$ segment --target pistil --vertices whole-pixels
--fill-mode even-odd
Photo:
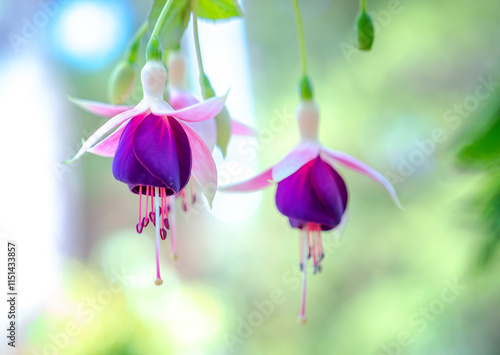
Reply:
[[[302,282],[302,297],[301,310],[300,314],[298,318],[298,323],[304,325],[302,324],[306,324],[307,320],[305,312],[306,300],[306,290],[307,268],[308,251],[309,247],[308,242],[309,228],[306,226],[307,230],[303,229],[299,230],[300,236],[300,241],[302,253],[301,260]]]
[[[156,286],[162,285],[163,281],[161,278],[160,272],[159,257],[159,251],[160,229],[160,223],[156,223],[155,228],[156,226],[156,259],[157,277],[155,281]],[[154,201],[156,209],[156,221],[160,221],[160,193],[159,188],[154,188],[154,197],[155,201]],[[152,198],[153,200],[153,195]]]

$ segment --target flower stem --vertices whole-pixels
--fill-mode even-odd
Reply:
[[[307,74],[307,68],[306,55],[305,44],[303,26],[299,8],[298,1],[299,0],[293,0],[296,19],[298,32],[300,49],[301,59],[302,71],[304,76],[308,75]]]
[[[197,61],[198,65],[199,72],[200,82],[202,82],[204,76],[204,72],[202,59],[200,46],[198,30],[197,12],[195,8],[193,11],[193,33],[195,45]]]
[[[162,61],[163,52],[158,37],[160,30],[167,13],[173,2],[173,0],[167,0],[156,22],[147,45],[146,54],[146,60],[157,60]]]
[[[152,38],[158,37],[158,35],[166,15],[173,2],[173,0],[167,0],[157,20],[151,35],[151,39]]]
[[[131,64],[135,62],[139,46],[140,41],[146,32],[147,31],[148,23],[146,20],[137,31],[131,41],[129,52],[128,60]]]
[[[366,0],[360,0],[360,7],[362,11],[366,11]]]

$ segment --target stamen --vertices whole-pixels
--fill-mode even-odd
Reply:
[[[189,184],[190,188],[191,196],[191,201],[193,205],[196,203],[197,198],[196,193],[196,189],[194,181]]]
[[[142,233],[144,227],[143,227],[142,223],[137,223],[136,228],[137,233],[140,234]]]
[[[148,205],[149,193],[149,186],[146,186],[146,206],[145,217],[143,217],[142,222],[142,224],[145,229],[149,223],[148,213],[148,209],[149,203]]]
[[[155,281],[155,283],[158,287],[160,285],[164,282],[161,278],[160,272],[159,257],[159,250],[160,228],[160,223],[156,224],[156,259],[157,277]],[[156,188],[155,198],[156,212],[156,220],[159,220],[160,216],[159,195],[159,188]]]
[[[300,271],[302,271],[304,266],[304,261],[303,256],[304,258],[303,240],[303,230],[301,229],[299,229],[299,259]]]
[[[306,300],[306,289],[307,267],[307,255],[309,235],[309,227],[310,226],[306,225],[307,231],[300,230],[300,241],[302,245],[303,254],[302,255],[302,266],[303,264],[302,271],[302,297],[301,310],[300,314],[298,318],[298,323],[303,325],[306,324],[307,320],[305,312]]]
[[[139,188],[139,211],[138,224],[140,224],[142,219],[142,185],[140,185]]]
[[[182,207],[184,212],[188,212],[187,211],[186,194],[184,190],[184,188],[181,192],[182,202]]]
[[[178,259],[177,252],[176,234],[175,223],[175,198],[171,198],[169,202],[168,209],[170,213],[169,220],[171,223],[171,227],[170,229],[171,233],[170,241],[171,239],[171,244],[172,256],[174,261]]]
[[[165,228],[161,228],[160,231],[160,236],[162,240],[165,240],[167,237],[167,230]]]

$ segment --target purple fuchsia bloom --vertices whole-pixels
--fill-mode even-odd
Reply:
[[[186,71],[186,60],[180,51],[174,51],[169,54],[167,62],[168,82],[168,102],[174,110],[180,110],[201,104],[184,86]],[[170,233],[171,248],[174,260],[177,260],[177,246],[175,228],[175,198],[182,198],[182,208],[186,213],[190,201],[193,205],[197,199],[195,182],[191,179],[176,195],[165,197],[167,209],[160,209],[171,216],[167,219]],[[215,116],[205,120],[194,122],[183,122],[200,136],[210,152],[214,150],[217,139],[217,130]],[[87,111],[103,117],[112,117],[132,109],[134,107],[121,105],[112,105],[84,100],[71,99],[74,103]],[[91,153],[107,157],[113,157],[116,153],[121,136],[120,132],[116,132],[115,137],[108,137],[107,141],[88,150]],[[138,234],[154,219],[153,205],[148,215],[150,194],[146,187],[139,196],[146,195],[146,214],[141,220],[142,210],[139,211],[139,222],[136,227]],[[232,120],[232,134],[236,135],[255,136],[256,132],[251,128],[238,121]],[[162,236],[166,236],[166,228],[161,229]],[[198,164],[194,155],[192,164]],[[154,201],[151,197],[151,205]]]
[[[177,110],[173,109],[163,98],[166,79],[166,70],[161,62],[152,60],[146,63],[141,74],[144,93],[144,98],[133,108],[118,106],[83,100],[73,100],[78,104],[93,113],[104,116],[113,116],[86,141],[80,150],[70,162],[79,158],[86,152],[109,157],[113,156],[113,174],[116,179],[127,184],[131,192],[139,195],[139,220],[136,227],[138,234],[152,221],[156,228],[156,243],[157,285],[162,283],[159,267],[159,238],[165,239],[169,228],[169,210],[172,211],[173,202],[171,197],[183,190],[192,176],[199,184],[210,205],[214,197],[217,184],[217,171],[211,152],[202,139],[187,123],[210,120],[223,109],[226,97],[217,97]],[[142,195],[145,195],[145,215],[142,214]],[[151,203],[151,210],[148,215],[149,199]]]
[[[298,124],[301,135],[301,142],[280,162],[255,177],[245,181],[220,188],[219,191],[247,192],[259,190],[269,186],[273,183],[277,183],[276,199],[276,206],[283,215],[287,216],[292,227],[299,229],[300,265],[303,277],[302,302],[299,320],[302,324],[306,322],[305,306],[306,290],[307,260],[312,257],[313,269],[314,273],[321,271],[321,265],[324,255],[321,232],[339,228],[345,222],[348,199],[348,193],[346,185],[342,177],[337,171],[337,166],[342,165],[350,169],[363,174],[381,184],[387,191],[397,205],[401,207],[395,189],[385,177],[374,169],[345,153],[328,149],[320,144],[317,136],[319,116],[318,108],[313,100],[301,101],[297,113]]]

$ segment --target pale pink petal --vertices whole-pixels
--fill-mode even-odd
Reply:
[[[203,140],[208,147],[210,151],[213,151],[217,140],[217,130],[216,123],[215,119],[210,119],[205,121],[199,122],[186,122],[186,124],[194,130]],[[175,110],[179,110],[189,106],[197,104],[199,101],[188,91],[176,88],[171,88],[169,91],[169,103]]]
[[[224,192],[250,192],[260,190],[267,187],[271,185],[272,175],[272,168],[269,169],[254,177],[248,180],[241,182],[227,185],[219,188],[219,191]]]
[[[194,105],[178,110],[174,110],[165,102],[161,103],[156,101],[152,102],[151,107],[152,112],[158,115],[166,115],[174,117],[187,122],[199,122],[213,118],[223,109],[227,96],[227,95],[219,97],[214,97]]]
[[[251,127],[244,124],[238,121],[232,119],[231,124],[231,133],[234,135],[249,136],[256,137],[257,135],[257,131]]]
[[[294,148],[287,156],[273,167],[272,172],[272,178],[273,182],[278,182],[286,178],[294,173],[304,165],[310,161],[318,156],[320,149],[319,145],[315,143],[301,143]]]
[[[134,108],[131,106],[115,105],[93,101],[69,97],[69,100],[78,106],[87,111],[96,115],[104,117],[113,117],[121,113]]]
[[[158,116],[164,116],[169,115],[167,116],[172,116],[172,113],[176,111],[167,103],[167,102],[162,99],[151,99],[150,102],[150,108],[152,113]]]
[[[193,177],[201,187],[203,193],[207,199],[210,206],[210,208],[217,189],[217,169],[213,158],[209,149],[200,136],[185,124],[181,123],[188,137],[192,155],[192,168],[191,172]]]
[[[179,110],[189,106],[197,104],[199,101],[188,91],[176,88],[169,88],[169,97],[168,101],[174,110]]]
[[[103,138],[107,134],[115,128],[131,118],[135,116],[143,114],[147,111],[149,107],[147,102],[141,101],[136,107],[130,110],[121,113],[114,117],[110,119],[87,139],[84,143],[81,148],[75,156],[71,159],[64,163],[69,163],[73,162],[78,159],[86,152]]]
[[[125,128],[129,121],[127,120],[115,131],[107,137],[94,146],[87,151],[90,153],[106,157],[113,157],[117,148],[122,134]]]
[[[199,122],[185,122],[188,126],[194,130],[203,140],[211,152],[213,151],[216,144],[217,138],[217,128],[215,119],[210,119],[205,121]]]
[[[339,163],[350,169],[362,174],[368,177],[382,185],[387,191],[397,206],[403,209],[399,200],[396,192],[394,188],[388,180],[380,173],[374,169],[360,161],[349,155],[345,153],[338,151],[331,150],[324,148],[322,150],[322,158],[333,166],[335,163]]]

